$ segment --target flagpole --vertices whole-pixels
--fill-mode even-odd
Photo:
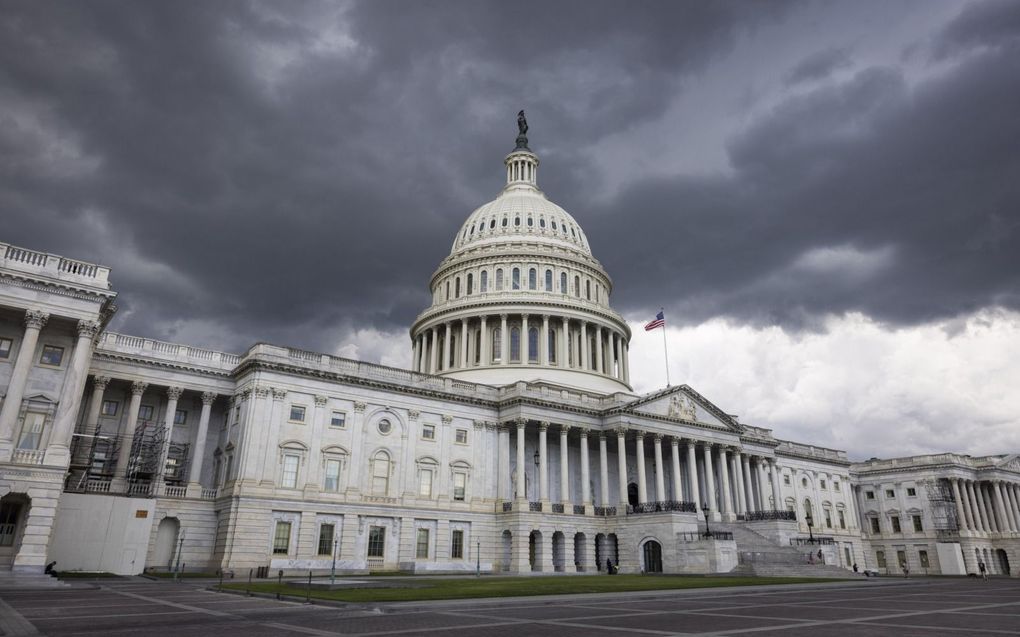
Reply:
[[[665,325],[665,320],[662,326],[661,325],[662,331],[664,347],[664,355],[665,365],[666,371],[667,387],[671,386],[669,374],[668,354],[668,350],[666,338]],[[663,312],[664,317],[664,308],[660,308],[660,311]]]

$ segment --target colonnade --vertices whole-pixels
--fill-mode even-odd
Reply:
[[[1020,484],[1002,480],[973,480],[951,477],[950,481],[956,506],[959,530],[974,533],[1020,533]]]
[[[582,370],[607,375],[629,384],[628,343],[625,333],[611,326],[562,316],[519,314],[500,314],[447,321],[422,330],[414,339],[412,362],[414,371],[435,374],[451,370],[493,366],[532,365]]]
[[[624,428],[601,430],[539,422],[537,452],[538,508],[544,511],[549,503],[556,505],[553,511],[571,513],[565,508],[571,504],[575,513],[588,512],[594,505],[591,484],[589,438],[597,438],[600,501],[596,513],[609,514],[612,507],[619,506],[621,515],[630,506],[649,510],[677,508],[673,503],[689,503],[682,510],[707,508],[710,515],[717,519],[734,519],[749,512],[774,510],[781,506],[778,468],[772,458],[749,454],[739,448],[721,444]],[[520,419],[499,427],[499,472],[498,497],[503,500],[529,501],[525,476],[527,464],[525,439],[530,420]],[[550,493],[548,439],[551,428],[559,437],[559,493]],[[617,470],[616,498],[610,493],[610,439],[615,439]],[[570,491],[571,470],[580,470],[580,502],[573,500]],[[580,466],[570,467],[569,450],[573,431],[579,448]],[[636,465],[636,504],[630,491],[629,472],[630,454]],[[510,484],[511,433],[515,439],[514,451],[516,460],[515,484]],[[651,440],[652,484],[648,483],[646,438]],[[669,444],[668,456],[662,447]]]

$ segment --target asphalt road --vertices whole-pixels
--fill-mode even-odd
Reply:
[[[570,636],[729,635],[752,633],[759,637],[841,635],[858,637],[894,635],[898,637],[1020,635],[1020,579],[946,579],[878,580],[834,584],[630,593],[489,601],[469,600],[442,602],[332,606],[299,604],[206,591],[196,582],[176,583],[132,578],[102,582],[99,588],[74,587],[60,590],[0,592],[0,621],[9,634],[37,634],[53,636],[146,635],[282,636],[293,635],[430,635],[436,637]]]

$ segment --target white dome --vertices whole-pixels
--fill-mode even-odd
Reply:
[[[544,194],[536,188],[528,186],[517,186],[505,189],[496,199],[479,207],[470,215],[457,234],[452,247],[452,253],[470,247],[477,247],[505,240],[531,240],[560,245],[591,256],[591,251],[585,234],[574,218],[561,207],[548,200]]]

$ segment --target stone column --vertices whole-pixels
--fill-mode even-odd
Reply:
[[[616,430],[617,434],[618,448],[618,488],[620,504],[622,508],[618,513],[622,515],[626,512],[626,508],[628,504],[627,473],[626,446],[625,442],[626,432],[626,428],[620,428]]]
[[[429,353],[430,358],[428,372],[430,374],[435,374],[438,369],[438,362],[439,358],[438,349],[438,328],[434,325],[430,330],[431,335]]]
[[[1005,488],[1007,497],[1009,501],[1010,509],[1015,528],[1017,528],[1020,532],[1020,503],[1018,503],[1016,493],[1016,485],[1012,483],[1006,483]]]
[[[99,325],[96,321],[80,320],[77,325],[78,337],[64,379],[54,419],[54,428],[46,451],[44,463],[48,465],[64,465],[70,460],[70,444],[75,422],[78,412],[91,358],[92,341],[99,329]]]
[[[97,429],[98,421],[103,400],[105,390],[111,379],[103,376],[95,376],[93,379],[93,390],[86,419],[85,432],[88,433]]]
[[[501,350],[500,365],[509,365],[509,339],[507,314],[500,314],[501,322],[500,342],[501,346]]]
[[[621,363],[623,370],[623,379],[625,383],[629,384],[629,344],[623,340],[621,335],[621,345],[623,352]]]
[[[734,491],[734,513],[741,514],[745,513],[744,480],[743,476],[741,454],[738,450],[734,450],[731,463],[733,469]]]
[[[467,319],[461,319],[461,353],[459,366],[462,370],[468,367],[468,323]]]
[[[759,455],[756,459],[756,463],[758,471],[759,497],[759,510],[768,510],[769,493],[766,489],[766,485],[770,483],[767,464],[764,458]],[[849,490],[851,484],[848,480],[846,483]]]
[[[604,373],[603,344],[602,345],[603,331],[602,326],[598,325],[596,327],[596,372],[602,374]]]
[[[560,426],[560,495],[559,502],[565,506],[564,512],[569,513],[566,509],[570,502],[569,489],[569,452],[568,439],[570,426],[565,424]]]
[[[653,438],[653,443],[655,463],[656,497],[658,502],[662,502],[666,501],[663,460],[662,449],[662,434],[655,434]]]
[[[600,466],[600,477],[601,505],[604,507],[609,507],[609,495],[608,460],[608,455],[606,434],[600,431],[598,434],[599,442]]]
[[[452,335],[451,322],[448,321],[444,323],[444,333],[445,331],[442,355],[442,359],[437,370],[442,371],[450,368],[450,363],[452,339]]]
[[[975,489],[974,481],[968,479],[965,484],[967,493],[967,497],[972,509],[972,516],[975,522],[976,529],[981,532],[987,532],[988,527],[986,525],[985,520],[982,514]]]
[[[1012,516],[1008,514],[1002,487],[1002,482],[996,479],[992,484],[995,501],[1002,523],[1002,531],[1016,532],[1016,528],[1012,519]]]
[[[703,460],[708,503],[710,512],[714,520],[718,520],[720,511],[716,500],[715,483],[711,449],[711,444],[705,443],[703,447]]]
[[[580,346],[579,348],[581,363],[578,367],[584,370],[589,370],[590,361],[589,346],[587,335],[587,326],[586,322],[582,320],[580,324]]]
[[[421,344],[420,340],[420,336],[416,336],[413,340],[412,359],[412,365],[413,371],[420,371],[419,363],[420,351]]]
[[[638,496],[639,504],[643,504],[648,501],[647,492],[647,486],[644,453],[644,432],[639,430],[635,432],[636,438],[636,465],[638,477]]]
[[[521,364],[526,365],[530,364],[530,353],[529,320],[529,314],[522,314],[521,317],[522,324],[520,342],[520,360]]]
[[[720,508],[720,513],[726,516],[732,516],[732,494],[730,485],[729,474],[730,468],[728,450],[725,446],[720,446],[718,450],[718,458],[720,478],[721,483],[720,488],[720,497],[721,501]]]
[[[545,503],[549,501],[548,479],[548,463],[547,432],[550,422],[543,421],[539,423],[539,490],[539,498],[541,502]]]
[[[214,392],[203,392],[201,396],[202,405],[192,460],[190,466],[188,485],[188,497],[199,497],[201,493],[201,476],[209,422],[211,411],[211,407],[217,396]],[[309,459],[310,466],[314,459]]]
[[[568,341],[569,335],[569,319],[566,317],[562,317],[561,336],[557,343],[560,353],[558,365],[565,368],[570,368]]]
[[[0,461],[10,459],[14,447],[15,427],[20,411],[29,372],[33,365],[39,335],[49,318],[49,313],[30,309],[25,312],[25,330],[6,391],[6,395],[0,410]]]
[[[687,453],[688,482],[692,500],[697,510],[700,510],[702,504],[697,471],[696,447],[694,440],[688,440],[686,447]]]
[[[965,516],[964,519],[968,529],[972,532],[980,531],[979,520],[975,515],[975,511],[968,488],[968,480],[957,478],[958,487],[961,493],[961,503],[963,507]]]
[[[164,429],[165,437],[161,449],[154,482],[155,489],[152,492],[157,495],[162,495],[164,488],[164,478],[167,459],[172,436],[177,404],[179,399],[183,392],[183,388],[172,386],[167,389],[168,401],[164,418]]]
[[[755,510],[753,491],[752,476],[750,462],[750,456],[739,454],[740,462],[743,468],[744,483],[741,490],[744,492],[745,512],[747,512]]]
[[[540,363],[543,366],[549,366],[549,323],[550,315],[546,314],[542,314],[542,327],[539,336],[539,341]]]
[[[124,431],[121,438],[111,489],[119,492],[125,489],[128,476],[128,466],[131,454],[131,450],[141,404],[141,399],[148,385],[140,381],[133,381],[131,388],[131,396],[126,418]]]
[[[673,489],[674,495],[674,500],[679,501],[684,501],[682,486],[680,461],[679,452],[679,439],[671,436],[672,466]]]
[[[774,501],[773,505],[775,510],[779,511],[785,509],[785,504],[782,499],[781,488],[781,477],[779,469],[774,459],[769,459],[769,466],[771,470],[772,485],[773,497]]]
[[[491,339],[488,333],[487,322],[487,316],[483,315],[480,318],[480,342],[478,343],[479,353],[478,359],[480,365],[485,366],[490,364],[489,348]]]
[[[995,511],[989,495],[986,481],[982,481],[977,484],[978,494],[979,492],[981,506],[983,507],[982,511],[988,523],[989,528],[991,532],[999,532],[999,527],[995,515]]]
[[[499,423],[498,427],[497,454],[498,452],[497,500],[512,500],[512,494],[509,493],[510,461],[510,431],[508,423]]]
[[[613,331],[609,329],[608,334],[608,343],[609,347],[608,360],[608,368],[606,371],[607,374],[615,378],[618,378],[618,374],[617,367],[615,363],[616,355],[616,337]]]
[[[580,433],[580,448],[581,470],[582,494],[582,504],[586,509],[592,505],[592,496],[590,484],[590,465],[588,445],[588,428],[581,428]]]
[[[516,421],[517,434],[516,439],[516,459],[517,463],[516,470],[516,498],[518,502],[527,502],[528,498],[526,491],[525,470],[526,472],[525,457],[525,426],[527,421],[521,418]]]

